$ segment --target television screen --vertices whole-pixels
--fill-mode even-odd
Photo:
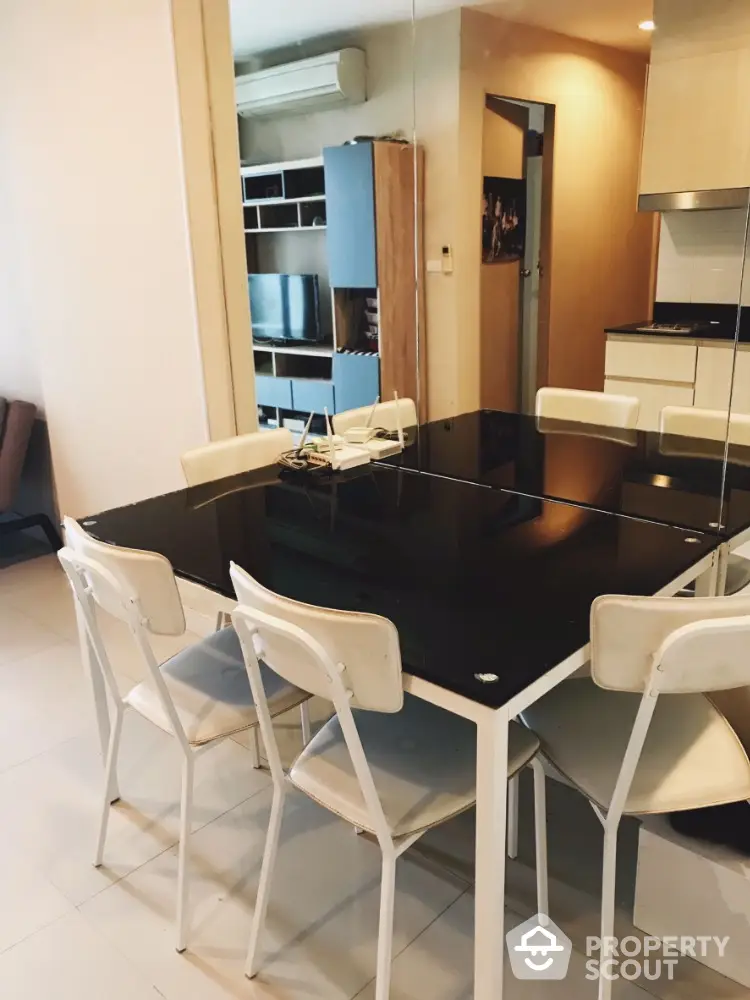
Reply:
[[[248,278],[253,339],[257,341],[296,341],[319,342],[321,338],[319,311],[319,288],[318,275],[262,274],[250,274]]]

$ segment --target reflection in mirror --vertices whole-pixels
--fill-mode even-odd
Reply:
[[[735,211],[735,231],[742,229],[743,252],[740,270],[741,282],[740,306],[737,321],[737,332],[731,359],[729,401],[729,418],[726,427],[726,459],[722,520],[728,537],[726,557],[723,568],[724,591],[729,594],[737,593],[750,584],[750,467],[750,269],[747,264],[750,250],[750,200],[746,212]],[[719,415],[724,418],[726,410],[722,408]]]
[[[253,350],[254,372],[242,381],[235,376],[235,393],[255,396],[259,427],[288,427],[299,441],[312,414],[307,442],[327,433],[332,419],[337,449],[354,442],[338,438],[342,419],[350,410],[381,417],[389,408],[372,410],[374,403],[410,402],[413,412],[421,404],[418,381],[417,240],[416,184],[420,161],[414,146],[412,0],[396,0],[364,12],[358,4],[312,4],[305,0],[291,0],[269,5],[256,0],[231,0],[250,324],[246,337]],[[360,434],[373,436],[380,426],[363,423]]]
[[[416,0],[416,128],[424,150],[425,346],[423,368],[428,415],[434,426],[418,456],[422,469],[439,462],[460,478],[487,479],[482,410],[544,418],[545,441],[534,461],[544,494],[592,500],[611,489],[610,472],[587,469],[559,480],[560,465],[547,456],[555,396],[538,390],[565,390],[564,435],[572,437],[571,421],[588,427],[582,434],[592,438],[596,426],[636,430],[653,459],[653,480],[636,502],[624,492],[615,508],[652,512],[669,510],[674,480],[667,467],[681,447],[660,450],[661,413],[672,406],[727,411],[736,334],[748,190],[728,192],[727,162],[719,168],[708,153],[712,113],[698,74],[679,61],[706,49],[695,34],[707,19],[692,18],[681,0],[655,0],[655,33],[638,27],[652,16],[652,5],[617,0],[605,7],[561,2],[460,6],[438,13],[430,0]],[[703,458],[697,527],[710,530],[720,523],[724,436],[710,444],[694,423],[680,454]],[[460,448],[434,422],[475,413],[475,437],[468,441],[463,416]],[[697,127],[707,133],[699,151],[691,137]],[[674,193],[700,191],[695,198]]]

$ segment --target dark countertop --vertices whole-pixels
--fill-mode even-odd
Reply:
[[[680,333],[668,330],[647,330],[641,329],[650,322],[646,320],[639,323],[627,324],[622,326],[610,327],[605,328],[605,333],[624,334],[654,337],[665,337],[684,340],[715,340],[727,342],[734,342],[734,330],[730,334],[722,324],[713,325],[709,324],[702,325],[689,333]]]
[[[646,320],[623,325],[605,327],[605,332],[630,335],[671,337],[681,339],[716,340],[726,342],[733,342],[737,331],[738,322],[738,306],[724,303],[685,303],[661,301],[656,300],[653,305],[653,322],[664,324],[690,324],[696,327],[689,334],[677,333],[663,330],[659,331],[643,331],[638,329],[652,321]],[[750,343],[750,306],[742,306],[740,313],[739,336],[739,343]]]

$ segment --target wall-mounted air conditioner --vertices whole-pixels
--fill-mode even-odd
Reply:
[[[366,98],[366,72],[364,51],[353,48],[346,49],[278,66],[237,77],[235,81],[237,113],[244,117],[254,117],[308,112],[348,104],[363,103]]]

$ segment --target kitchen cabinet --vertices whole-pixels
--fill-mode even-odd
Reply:
[[[605,392],[638,397],[641,403],[638,428],[644,430],[658,430],[661,410],[666,405],[692,406],[694,402],[694,387],[697,362],[697,342],[645,336],[626,336],[608,335],[605,358]]]
[[[733,383],[731,411],[750,415],[750,344],[739,344],[735,359],[734,343],[730,341],[687,341],[683,339],[609,334],[606,347],[604,391],[638,397],[641,402],[638,429],[658,430],[662,407],[672,405],[727,410]]]
[[[750,75],[750,4],[745,0],[724,0],[716,8],[702,0],[656,0],[654,17],[659,29],[654,34],[646,97],[640,185],[640,194],[741,188],[750,185]]]
[[[709,346],[698,346],[698,360],[696,376],[694,406],[701,408],[726,410],[729,403],[734,355],[734,346],[733,341]]]
[[[652,382],[640,382],[636,380],[621,380],[606,378],[605,383],[605,392],[638,397],[641,404],[638,425],[638,430],[659,430],[660,414],[664,406],[693,406],[693,387],[684,385]]]

